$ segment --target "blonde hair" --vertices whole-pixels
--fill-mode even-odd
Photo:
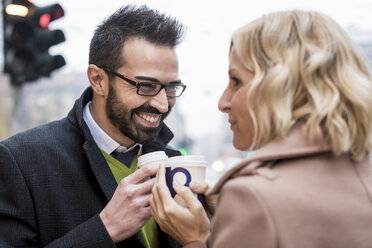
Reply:
[[[300,126],[306,137],[322,146],[330,146],[336,156],[349,151],[353,160],[359,160],[372,151],[372,78],[366,61],[346,33],[337,23],[327,16],[319,12],[309,11],[292,10],[272,13],[264,16],[239,29],[233,34],[231,43],[242,63],[255,74],[248,92],[248,97],[250,113],[254,123],[255,135],[251,149],[256,149],[279,137],[285,137],[294,126]]]

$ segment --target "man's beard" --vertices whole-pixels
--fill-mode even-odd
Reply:
[[[118,98],[115,91],[110,82],[109,87],[109,93],[106,102],[106,114],[112,124],[120,130],[122,134],[129,138],[137,143],[144,144],[149,144],[154,142],[158,136],[160,131],[163,124],[163,121],[170,112],[172,107],[168,106],[168,112],[163,114],[162,115],[159,126],[155,127],[145,127],[141,125],[136,124],[133,119],[133,115],[139,112],[161,114],[157,109],[151,107],[146,104],[134,109],[128,109],[126,105],[121,102]]]

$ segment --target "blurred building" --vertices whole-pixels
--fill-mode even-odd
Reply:
[[[200,154],[205,155],[208,162],[207,175],[207,181],[210,186],[213,186],[222,175],[229,169],[247,157],[248,152],[244,151],[239,151],[232,145],[233,135],[232,131],[230,129],[230,125],[228,122],[228,116],[224,114],[224,115],[221,114],[221,119],[219,127],[217,132],[209,133],[199,139],[195,141],[192,152],[194,154]]]
[[[372,69],[372,30],[367,30],[369,31],[363,30],[361,30],[354,27],[347,29],[347,31],[348,33],[355,42],[359,45],[361,49],[368,61]]]
[[[55,74],[50,78],[44,78],[34,83],[29,83],[24,85],[20,88],[16,98],[14,100],[14,114],[12,122],[12,132],[17,133],[45,123],[65,117],[70,109],[71,109],[75,101],[89,84],[84,73],[75,73],[73,74]]]

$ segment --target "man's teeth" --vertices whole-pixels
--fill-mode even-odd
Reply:
[[[139,115],[139,116],[149,122],[153,123],[158,121],[159,117],[160,116],[155,117],[142,114]]]

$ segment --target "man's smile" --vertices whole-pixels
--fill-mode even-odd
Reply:
[[[140,113],[136,113],[136,116],[140,117],[138,118],[141,122],[142,123],[146,126],[152,127],[156,127],[159,125],[162,115],[160,114],[148,113],[142,112],[138,112]]]

